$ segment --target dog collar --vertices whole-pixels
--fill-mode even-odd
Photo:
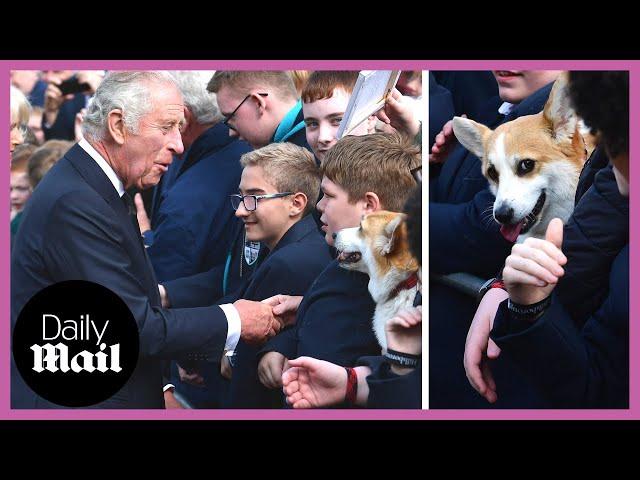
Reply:
[[[389,296],[390,299],[398,295],[400,291],[404,290],[408,290],[414,287],[418,284],[418,276],[415,272],[402,282],[395,287],[391,292]]]

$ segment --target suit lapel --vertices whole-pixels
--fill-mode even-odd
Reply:
[[[67,152],[66,157],[82,177],[112,208],[119,222],[124,226],[123,230],[129,242],[129,247],[132,252],[142,253],[142,262],[144,266],[142,273],[144,283],[148,291],[149,298],[152,304],[160,304],[160,299],[153,267],[144,247],[140,241],[140,232],[136,232],[130,219],[128,210],[108,177],[96,162],[86,151],[76,144]],[[135,260],[136,254],[132,254],[132,260]]]

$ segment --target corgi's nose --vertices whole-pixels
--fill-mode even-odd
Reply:
[[[332,237],[334,241],[337,237],[337,233],[332,233]]]
[[[514,212],[513,208],[505,206],[501,206],[501,207],[497,209],[494,213],[496,220],[502,224],[510,224],[513,218]]]

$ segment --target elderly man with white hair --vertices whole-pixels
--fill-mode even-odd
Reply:
[[[184,122],[184,100],[174,78],[166,72],[112,72],[105,77],[88,108],[83,124],[84,139],[69,150],[40,183],[25,210],[12,257],[11,272],[11,313],[13,327],[20,311],[31,297],[45,287],[67,280],[86,280],[101,284],[114,292],[126,303],[137,323],[140,337],[140,356],[132,376],[121,390],[111,398],[94,406],[101,408],[163,408],[162,359],[196,355],[219,359],[224,350],[234,349],[240,337],[249,342],[260,343],[280,330],[280,324],[267,305],[242,301],[233,304],[192,309],[167,310],[162,308],[156,279],[131,214],[134,205],[125,190],[134,186],[142,188],[154,185],[168,169],[173,157],[184,152],[180,129]],[[53,404],[40,397],[23,382],[14,363],[12,363],[12,408],[53,408]]]

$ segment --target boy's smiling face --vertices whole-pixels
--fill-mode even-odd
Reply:
[[[292,195],[287,197],[263,199],[258,200],[256,209],[252,211],[247,211],[242,201],[236,211],[236,216],[242,219],[245,225],[247,239],[251,241],[261,241],[271,250],[274,248],[290,227],[296,222],[297,218],[291,216]],[[238,192],[242,195],[261,195],[281,193],[265,176],[264,169],[256,165],[251,165],[244,168]]]

